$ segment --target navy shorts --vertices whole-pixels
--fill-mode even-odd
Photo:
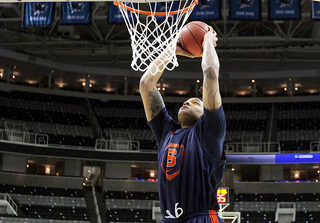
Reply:
[[[224,221],[220,218],[215,210],[207,210],[209,211],[205,211],[197,212],[185,215],[183,217],[176,219],[164,218],[162,219],[162,223],[223,223]]]

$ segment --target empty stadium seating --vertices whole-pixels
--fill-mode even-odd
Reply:
[[[296,218],[295,223],[311,223],[311,222],[315,223],[320,222],[320,212],[318,211],[300,211],[296,213]]]
[[[24,124],[30,132],[45,134],[49,134],[49,144],[68,145],[94,147],[95,143],[95,139],[88,120],[88,113],[85,108],[85,99],[72,97],[50,95],[42,94],[13,91],[11,92],[0,92],[0,116],[2,120],[2,127],[4,122],[12,122]]]
[[[97,138],[95,135],[89,120],[88,105],[92,109],[105,138],[108,139],[110,132],[114,130],[130,132],[133,140],[140,141],[140,146],[141,150],[156,150],[156,144],[151,131],[147,123],[141,101],[129,101],[113,100],[103,101],[96,99],[89,99],[90,103],[86,105],[86,98],[80,98],[45,94],[21,92],[17,91],[5,92],[0,91],[0,127],[3,128],[5,122],[16,122],[25,124],[29,132],[49,134],[49,144],[78,146],[83,147],[94,147]],[[224,103],[223,106],[225,111],[227,122],[227,132],[225,142],[241,142],[243,135],[260,135],[262,141],[266,141],[270,139],[280,143],[282,152],[299,151],[305,151],[310,150],[310,142],[316,141],[320,140],[320,102],[317,101],[313,102],[257,103]],[[166,104],[168,112],[173,118],[177,120],[177,113],[182,103],[176,102],[170,102]],[[270,136],[270,124],[273,120],[275,131],[271,131],[274,137]]]
[[[69,188],[62,189],[58,188],[38,187],[31,187],[12,185],[4,184],[0,184],[0,192],[3,193],[7,193],[12,194],[10,193],[19,194],[39,195],[48,196],[56,196],[75,197],[83,197],[83,191],[78,189],[67,189]]]
[[[2,215],[2,217],[13,217],[10,221],[15,222],[20,220],[14,218],[22,217],[29,219],[41,219],[64,220],[70,220],[86,222],[86,221],[90,221],[90,216],[87,209],[86,202],[84,196],[83,191],[78,189],[58,188],[36,187],[30,187],[4,184],[0,184],[0,193],[8,193],[18,206],[18,216],[15,217],[11,216]]]
[[[153,200],[159,200],[158,192],[133,191],[104,191],[105,200],[105,204],[107,209],[107,213],[106,214],[109,221],[116,222],[156,222],[152,218],[152,212]]]
[[[0,216],[0,223],[90,223],[90,221],[76,220],[65,220],[47,219],[40,219],[26,218],[22,218],[14,216]]]
[[[257,211],[259,212],[253,211],[248,211],[244,212],[241,212],[241,222],[244,223],[273,223],[275,218],[275,213],[273,212],[269,212]]]
[[[296,222],[301,223],[315,222],[319,222],[320,218],[320,202],[319,204],[320,197],[320,193],[281,193],[265,194],[259,193],[245,194],[241,193],[241,194],[236,193],[235,196],[234,211],[241,211],[241,222],[245,223],[268,222],[274,222],[275,218],[275,215],[278,203],[287,202],[294,202],[296,206]]]
[[[108,209],[107,214],[107,218],[109,222],[156,222],[152,220],[152,212],[151,210],[131,209]]]
[[[104,193],[106,199],[127,199],[146,200],[159,200],[158,193],[159,192],[155,192],[135,191],[107,191],[107,189]]]
[[[310,142],[320,140],[320,112],[320,103],[317,101],[313,102],[303,102],[281,103],[277,104],[279,112],[277,123],[277,140],[281,143],[281,147],[283,151],[301,150],[310,150]]]

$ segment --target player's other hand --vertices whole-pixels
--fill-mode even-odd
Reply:
[[[215,48],[217,45],[218,37],[217,39],[217,34],[210,25],[209,27],[209,31],[205,34],[203,44],[204,47],[204,43],[207,41],[212,41],[214,45]]]

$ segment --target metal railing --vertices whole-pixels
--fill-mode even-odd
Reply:
[[[235,222],[240,223],[241,221],[241,212],[226,212],[222,211],[224,212],[219,212],[219,214],[220,218],[228,220],[228,222],[235,223]]]
[[[126,131],[116,131],[110,130],[110,139],[113,140],[131,140],[131,133]]]
[[[157,200],[153,200],[152,211],[152,219],[156,221],[156,223],[158,223],[162,222],[162,216],[160,206],[160,202]]]
[[[5,129],[20,131],[28,131],[25,124],[21,123],[18,123],[5,121],[4,123]]]
[[[98,139],[96,140],[95,149],[98,150],[104,150],[129,151],[139,151],[140,149],[140,143],[139,141],[125,140],[112,140]]]
[[[17,205],[12,199],[8,193],[0,193],[0,200],[4,200],[7,201],[8,204],[11,208],[14,214],[17,215],[17,209],[18,209]]]
[[[241,134],[241,141],[244,142],[262,142],[263,136],[262,134]]]
[[[310,142],[310,153],[319,153],[320,151],[320,141],[314,141]]]
[[[281,149],[280,144],[279,142],[227,142],[226,145],[225,151],[229,154],[234,153],[281,153]]]
[[[280,202],[282,203],[278,203],[277,206],[275,218],[276,223],[277,222],[294,222],[296,219],[296,204],[293,202]]]
[[[48,144],[49,136],[45,134],[32,133],[25,131],[19,131],[7,129],[1,129],[0,138],[1,136],[0,140],[10,141],[11,142],[26,143],[30,144],[43,145],[47,146]],[[4,138],[4,136],[3,132],[5,132],[7,137],[8,138]]]

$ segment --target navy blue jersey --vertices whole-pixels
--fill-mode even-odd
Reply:
[[[204,113],[193,127],[189,128],[181,129],[180,125],[169,116],[165,107],[155,118],[148,123],[152,130],[156,140],[158,148],[158,170],[159,192],[161,211],[165,219],[182,219],[196,212],[200,212],[208,210],[219,210],[219,205],[215,196],[224,171],[225,163],[223,151],[223,145],[226,128],[226,121],[222,105],[217,111],[211,112],[204,108]]]

